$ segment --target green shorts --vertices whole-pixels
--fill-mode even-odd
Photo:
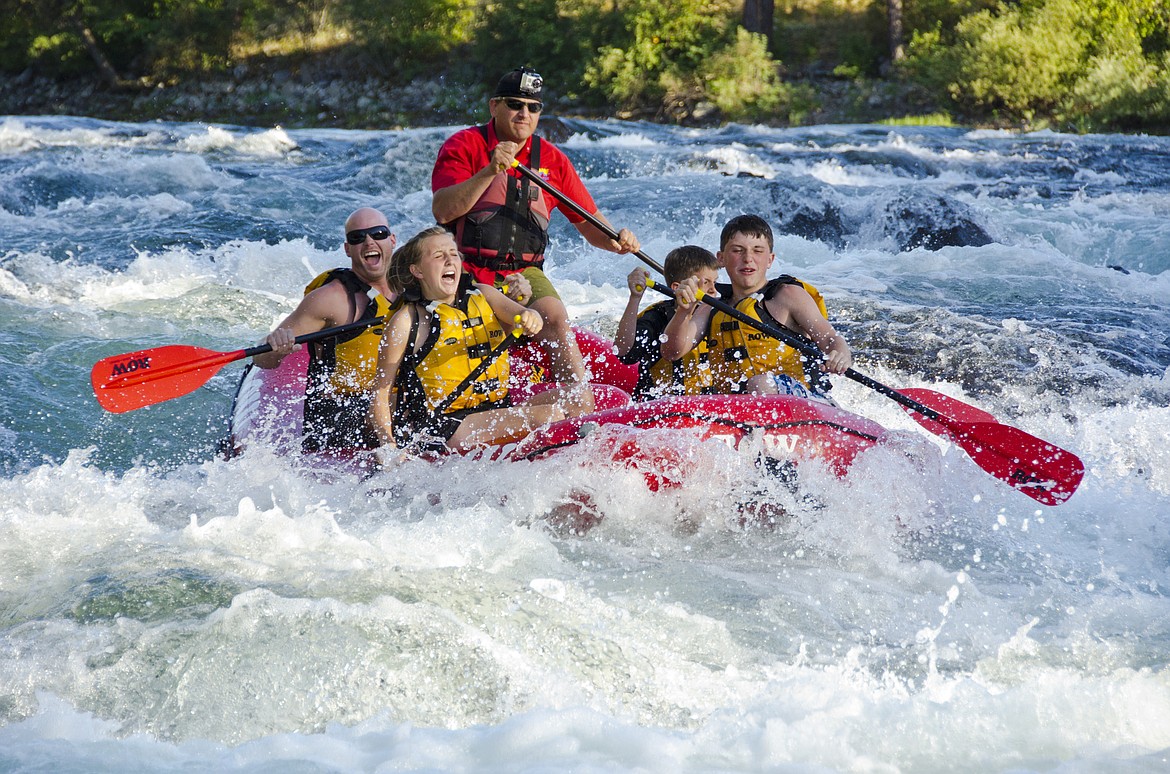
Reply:
[[[559,295],[550,281],[541,268],[530,266],[520,272],[530,283],[532,290],[532,298],[523,300],[526,306],[539,299],[551,296],[560,299]],[[505,274],[498,274],[494,284],[496,288],[503,288]]]

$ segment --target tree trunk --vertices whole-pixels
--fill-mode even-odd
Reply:
[[[129,83],[120,77],[100,47],[93,33],[81,20],[74,20],[75,27],[89,54],[95,63],[102,78],[111,89],[123,89]]]
[[[770,47],[772,42],[774,21],[774,0],[744,0],[743,27],[750,32],[764,34]]]
[[[886,0],[888,21],[889,51],[891,63],[896,63],[902,60],[905,56],[903,21],[903,0]]]

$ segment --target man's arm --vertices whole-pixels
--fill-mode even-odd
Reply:
[[[583,221],[573,224],[589,243],[595,247],[619,254],[625,254],[637,252],[640,248],[640,243],[636,236],[628,229],[615,230],[618,234],[618,240],[613,240],[602,230],[588,221]],[[593,216],[606,225],[613,229],[607,218],[599,212],[593,212]]]
[[[851,349],[846,341],[823,316],[810,294],[802,287],[795,285],[786,285],[766,302],[767,309],[776,320],[808,336],[825,355],[825,368],[832,373],[842,373],[851,366],[853,361]]]
[[[486,191],[496,175],[510,168],[521,147],[516,142],[502,141],[493,149],[486,164],[477,170],[468,178],[460,182],[437,189],[433,192],[432,210],[437,223],[447,224],[467,213]],[[466,167],[467,159],[457,159],[443,149],[435,165],[452,164]]]
[[[307,294],[294,311],[265,338],[265,343],[272,347],[272,351],[254,356],[252,361],[259,367],[268,369],[277,368],[286,356],[299,349],[300,345],[295,344],[296,337],[318,331],[337,323],[339,319],[348,315],[348,301],[344,287],[339,282],[333,281]],[[343,311],[338,313],[339,303]]]

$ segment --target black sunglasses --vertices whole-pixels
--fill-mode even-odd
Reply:
[[[538,101],[532,102],[525,102],[521,100],[513,98],[503,98],[503,101],[508,108],[514,111],[519,111],[527,107],[530,114],[537,114],[543,111],[543,102]]]
[[[347,242],[352,245],[359,245],[363,243],[367,236],[375,240],[380,241],[387,239],[391,234],[390,230],[387,226],[381,225],[363,229],[358,229],[347,232],[346,237]]]

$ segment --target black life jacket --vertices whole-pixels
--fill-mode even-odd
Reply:
[[[453,222],[457,246],[468,263],[498,272],[520,270],[530,266],[541,267],[548,242],[548,230],[551,213],[549,203],[541,190],[526,177],[510,175],[508,170],[497,174],[488,188],[467,214]],[[529,167],[540,170],[541,139],[534,135],[531,139]],[[486,144],[490,143],[488,125],[477,126]],[[493,146],[488,145],[487,150],[489,156]]]

